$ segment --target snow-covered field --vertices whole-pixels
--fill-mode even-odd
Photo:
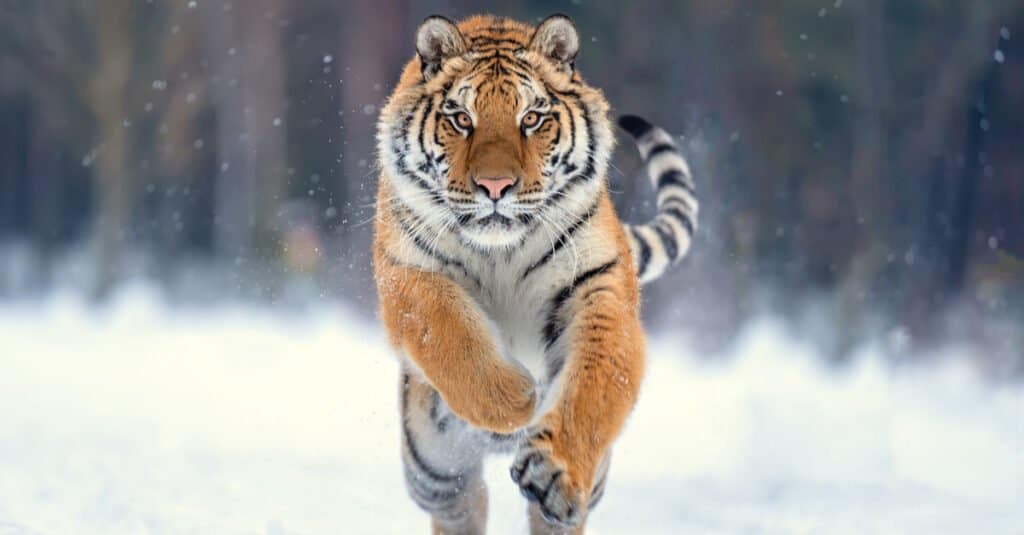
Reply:
[[[326,534],[427,533],[428,519],[405,496],[399,464],[396,417],[397,369],[378,328],[337,307],[304,312],[220,306],[209,309],[169,309],[145,290],[133,290],[102,310],[89,309],[74,297],[58,296],[37,304],[0,304],[0,534]],[[608,493],[591,520],[591,534],[690,533],[1024,533],[1024,388],[982,386],[951,350],[944,364],[926,369],[892,370],[868,350],[842,375],[820,368],[807,347],[787,338],[767,321],[749,328],[728,359],[703,364],[681,341],[653,340],[650,367],[640,403],[617,448]],[[524,504],[507,476],[508,458],[495,458],[488,466],[492,533],[525,533]]]

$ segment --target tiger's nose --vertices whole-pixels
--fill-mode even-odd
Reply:
[[[517,180],[510,177],[497,177],[495,178],[479,178],[474,180],[475,184],[486,192],[491,200],[497,201],[501,199],[515,184]]]

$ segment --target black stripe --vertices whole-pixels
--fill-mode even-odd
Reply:
[[[565,326],[558,316],[561,308],[572,296],[577,289],[591,279],[608,271],[616,265],[619,259],[615,258],[609,262],[580,274],[567,286],[558,292],[552,300],[549,310],[547,321],[543,328],[542,334],[547,348],[551,347],[564,331]]]
[[[566,109],[570,126],[569,149],[565,154],[570,155],[574,153],[576,149],[576,131],[575,116],[571,107],[566,105]]]
[[[441,65],[438,63],[432,63],[425,61],[421,61],[421,71],[422,83],[426,83],[428,79],[439,73],[441,70]]]
[[[469,76],[475,76],[480,73],[476,72],[485,69],[490,66],[491,61],[501,61],[510,63],[522,69],[529,71],[533,69],[532,65],[525,61],[515,57],[503,50],[499,49],[495,49],[488,54],[480,56],[474,59],[475,65]]]
[[[493,37],[486,35],[478,35],[470,38],[470,40],[473,45],[482,47],[490,45],[511,44],[521,48],[523,45],[520,41],[512,37]]]
[[[425,511],[432,514],[441,514],[449,512],[459,503],[458,498],[464,489],[460,489],[453,491],[438,491],[424,488],[416,485],[417,481],[410,475],[406,475],[407,488],[409,489],[409,495],[418,506]]]
[[[695,190],[692,184],[687,179],[686,175],[677,169],[672,169],[662,173],[657,180],[657,188],[659,191],[663,188],[669,186],[677,186],[685,190],[696,198]]]
[[[696,199],[688,199],[680,195],[672,193],[666,193],[657,205],[657,210],[665,210],[673,206],[687,212],[692,212],[696,204],[697,204]]]
[[[398,225],[403,234],[407,236],[420,251],[425,255],[444,265],[450,264],[448,257],[439,252],[434,249],[430,248],[428,244],[424,242],[420,236],[413,231],[401,217],[397,218]],[[423,226],[419,219],[413,216],[415,225]]]
[[[590,498],[588,502],[588,510],[592,510],[600,501],[604,494],[606,485],[607,473],[594,485],[594,487],[591,492]]]
[[[406,463],[404,469],[407,485],[419,496],[431,502],[437,502],[443,500],[451,500],[460,494],[464,489],[464,477],[460,475],[455,480],[441,484],[439,488],[435,488],[430,485],[437,485],[437,483],[416,473],[414,467]]]
[[[553,149],[558,146],[561,140],[562,133],[561,118],[561,114],[555,110],[551,112],[553,121],[552,121],[556,128],[555,137],[551,143],[552,150]]]
[[[622,128],[628,132],[635,138],[640,138],[650,132],[654,128],[652,124],[645,120],[637,116],[629,115],[624,115],[619,118],[618,123]]]
[[[427,464],[422,457],[416,447],[404,415],[402,421],[402,433],[409,453],[408,459],[414,466],[419,471],[424,475],[438,482],[455,482],[462,476],[446,474]]]
[[[505,67],[503,62],[499,60],[494,60],[492,67],[492,71],[495,76],[505,76],[509,74],[509,70]],[[505,94],[499,85],[499,90],[503,95]]]
[[[406,420],[408,408],[408,393],[411,386],[410,376],[407,372],[403,372],[402,377],[402,388],[400,400],[401,414],[402,434],[409,452],[409,459],[415,464],[418,469],[426,475],[440,482],[452,482],[458,480],[460,476],[456,475],[446,475],[432,468],[423,460],[415,446]]]
[[[674,218],[686,229],[690,236],[693,236],[695,228],[691,217],[677,207],[669,207],[661,210],[658,215],[663,214]]]
[[[596,294],[602,292],[610,292],[614,293],[610,286],[599,286],[587,291],[581,298],[582,301],[587,301],[591,297]],[[599,314],[594,317],[599,316]]]
[[[426,152],[424,144],[424,131],[427,121],[434,106],[434,99],[428,99],[420,121],[419,130],[417,138],[418,145],[418,149],[426,155]],[[428,160],[429,162],[429,155]]]
[[[697,204],[695,199],[688,199],[677,192],[667,191],[661,191],[659,195],[658,207],[659,211],[664,210],[671,206],[676,206],[690,213]]]
[[[564,366],[565,360],[565,356],[561,354],[556,356],[548,363],[547,378],[549,383],[552,383],[561,371]]]
[[[595,177],[581,173],[571,177],[557,190],[544,199],[543,204],[546,207],[554,204],[567,197],[569,192],[577,185],[588,182]]]
[[[504,443],[519,439],[522,437],[518,432],[509,434],[504,434],[492,432],[488,433],[488,435],[493,442]]]
[[[440,133],[443,128],[449,128],[458,132],[451,123],[451,122],[445,119],[443,114],[439,112],[435,112],[434,116],[435,126],[433,130],[433,139],[435,144],[440,147],[445,148],[446,146],[440,138]]]
[[[678,245],[670,228],[666,228],[664,224],[656,224],[651,225],[660,238],[669,260],[672,261],[676,259],[676,255],[678,252]]]
[[[521,81],[528,82],[532,82],[532,78],[530,78],[527,74],[514,69],[510,69]]]
[[[507,41],[505,43],[493,42],[473,43],[474,51],[481,54],[494,52],[496,51],[509,53],[513,53],[523,48],[523,45],[517,42],[505,40]]]
[[[482,284],[478,276],[474,273],[462,262],[457,259],[448,256],[433,248],[429,247],[418,234],[413,233],[399,213],[394,212],[399,228],[413,243],[423,254],[434,259],[445,267],[451,266],[456,268],[473,281],[480,288]],[[422,229],[423,225],[422,220],[414,214],[410,213],[409,216],[414,220],[414,224],[419,225]]]
[[[411,265],[403,262],[389,252],[384,252],[382,258],[387,264],[396,267],[412,267]]]
[[[517,465],[513,465],[511,470],[514,480],[518,481],[532,462],[541,460],[541,454],[536,451],[530,453]]]
[[[547,428],[543,428],[532,434],[529,440],[534,440],[551,441],[553,437],[553,432]]]
[[[579,92],[575,90],[571,89],[561,90],[557,90],[553,89],[550,85],[545,82],[544,85],[548,92],[552,94],[563,95],[567,95],[576,99],[576,100],[580,100],[581,96]],[[575,85],[574,83],[571,83],[570,86]]]
[[[507,70],[516,76],[520,80],[529,84],[532,90],[533,84],[533,80],[528,72],[520,70],[520,67],[510,66],[506,66]]]
[[[583,226],[593,218],[599,206],[599,201],[596,201],[588,210],[559,237],[550,250],[546,252],[543,256],[528,267],[519,280],[523,281],[533,272],[551,260],[555,254],[563,248],[571,239],[574,234]]]
[[[564,472],[563,470],[556,470],[550,478],[548,483],[543,490],[539,496],[539,503],[543,504],[546,503],[549,494],[554,485],[558,478],[562,476]],[[531,484],[535,490],[537,488]]]
[[[674,145],[666,143],[660,143],[651,148],[647,155],[648,162],[658,155],[667,152],[674,153],[678,154],[678,150]]]
[[[446,432],[451,419],[449,414],[441,414],[441,409],[440,405],[442,400],[438,392],[435,389],[429,413],[431,419],[434,423],[439,433],[444,433]]]
[[[636,229],[631,227],[630,229],[631,233],[639,246],[639,256],[637,270],[638,276],[642,276],[646,270],[652,255],[650,246],[646,240]]]

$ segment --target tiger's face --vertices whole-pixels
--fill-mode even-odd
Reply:
[[[418,57],[407,67],[401,82],[381,114],[378,139],[382,163],[394,180],[394,197],[436,231],[457,233],[462,240],[481,248],[509,248],[522,241],[534,228],[542,227],[550,234],[559,235],[591,206],[602,186],[612,141],[606,103],[601,93],[583,83],[571,65],[580,41],[572,22],[558,15],[543,22],[536,30],[512,21],[483,17],[472,18],[458,26],[438,16],[427,19],[417,33]]]

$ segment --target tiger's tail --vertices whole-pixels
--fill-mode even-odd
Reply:
[[[671,135],[638,116],[625,115],[619,118],[619,125],[634,137],[648,174],[657,193],[657,213],[651,221],[638,225],[624,224],[640,283],[645,284],[662,276],[669,267],[684,257],[690,248],[693,236],[696,229],[699,206],[689,165],[679,150]]]

